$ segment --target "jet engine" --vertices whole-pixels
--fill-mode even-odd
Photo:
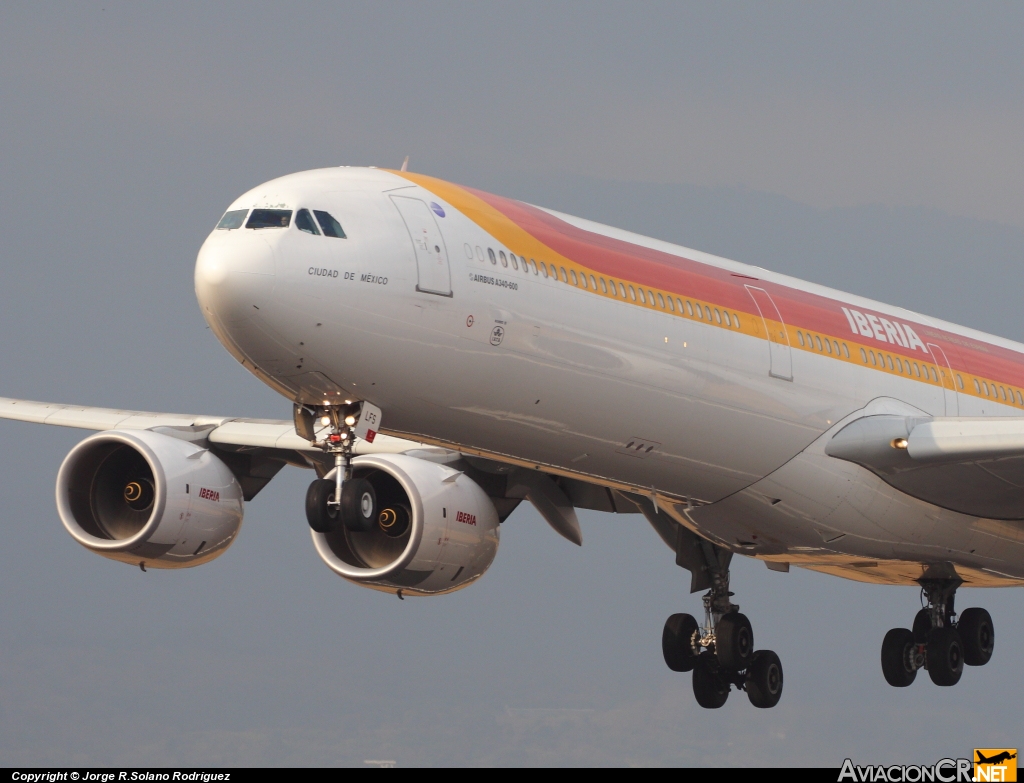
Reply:
[[[59,514],[66,529],[80,544],[102,556],[143,567],[168,568],[190,567],[209,561],[223,553],[235,538],[243,518],[243,495],[241,486],[229,468],[210,451],[194,443],[154,431],[113,431],[100,432],[79,443],[66,457],[57,476],[56,497]]]
[[[375,589],[405,595],[441,594],[459,589],[478,579],[492,563],[499,543],[498,514],[490,498],[479,485],[463,473],[448,466],[404,454],[381,454],[358,456],[352,462],[353,478],[368,481],[376,497],[377,522],[367,530],[354,530],[338,523],[332,532],[311,532],[317,553],[333,571],[349,581]]]

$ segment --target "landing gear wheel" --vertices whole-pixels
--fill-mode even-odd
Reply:
[[[991,658],[994,647],[994,627],[990,614],[983,608],[968,608],[961,613],[956,627],[960,634],[963,643],[964,663],[973,666],[985,665]]]
[[[336,528],[338,516],[338,506],[329,504],[333,497],[335,490],[335,482],[331,480],[317,479],[310,484],[306,494],[306,502],[305,507],[307,520],[311,529],[319,533],[329,533]]]
[[[744,686],[751,704],[758,708],[771,708],[777,705],[780,699],[783,687],[783,674],[780,660],[776,653],[770,650],[761,650],[754,653],[746,675],[746,680]]]
[[[662,643],[664,659],[667,665],[672,671],[681,672],[687,672],[693,670],[697,657],[694,649],[694,640],[695,634],[699,638],[700,631],[696,619],[688,614],[674,614],[669,617],[664,626]]]
[[[342,520],[347,528],[355,532],[369,532],[377,521],[377,505],[375,492],[373,487],[367,479],[353,478],[343,483],[340,508]]]
[[[884,676],[887,682],[894,687],[906,687],[914,682],[917,672],[913,665],[913,657],[915,645],[913,633],[907,629],[891,629],[884,638],[881,651],[881,663]]]
[[[932,629],[932,622],[930,612],[923,607],[915,616],[912,627],[912,632],[915,644],[926,644]]]
[[[964,646],[960,633],[955,627],[949,626],[933,629],[927,647],[927,658],[929,675],[935,684],[941,686],[951,686],[956,684],[961,678],[964,662]]]
[[[705,652],[697,656],[693,671],[693,689],[697,704],[706,709],[716,709],[722,707],[726,702],[729,694],[730,684],[728,680],[722,676],[718,662],[714,655]]]
[[[748,668],[754,651],[753,633],[750,622],[745,615],[737,612],[731,612],[722,616],[715,630],[715,648],[718,661],[725,670],[738,671]]]

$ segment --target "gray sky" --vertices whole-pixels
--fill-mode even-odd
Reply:
[[[339,164],[398,166],[407,153],[414,169],[800,276],[1022,340],[1024,272],[1024,9],[1018,4],[777,4],[439,3],[150,5],[8,3],[0,7],[0,302],[0,395],[144,409],[287,418],[290,407],[236,365],[205,327],[191,291],[194,254],[225,206],[248,187],[290,171]],[[806,572],[778,574],[745,559],[734,568],[734,589],[759,643],[780,653],[787,678],[782,703],[772,712],[754,710],[739,693],[716,713],[695,706],[688,676],[669,673],[660,657],[660,629],[667,614],[701,608],[667,549],[638,517],[583,513],[585,545],[579,550],[553,534],[529,508],[505,523],[499,557],[481,583],[450,597],[404,601],[349,585],[328,572],[313,551],[301,510],[307,472],[286,469],[249,507],[238,544],[214,563],[191,571],[147,574],[91,555],[72,541],[57,520],[52,487],[61,458],[84,433],[5,422],[0,427],[0,758],[6,764],[359,764],[367,758],[394,758],[402,764],[821,764],[932,761],[979,746],[1020,745],[1018,688],[1024,618],[1020,591],[962,591],[959,606],[985,605],[996,618],[998,645],[991,665],[967,671],[959,687],[939,690],[924,675],[907,691],[886,687],[877,658],[885,630],[909,624],[919,604],[915,589],[865,586]]]

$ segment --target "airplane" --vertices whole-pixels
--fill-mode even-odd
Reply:
[[[326,566],[347,581],[403,598],[451,593],[481,578],[497,554],[500,527],[525,499],[566,540],[583,543],[576,509],[643,515],[690,578],[690,593],[702,592],[703,619],[677,612],[665,621],[661,649],[670,670],[691,673],[695,701],[704,708],[720,708],[735,687],[758,708],[773,708],[782,696],[783,668],[774,651],[755,648],[752,624],[734,602],[729,567],[734,554],[762,560],[773,571],[796,566],[868,583],[921,586],[923,606],[909,627],[889,630],[880,647],[883,676],[894,687],[908,687],[922,668],[938,686],[954,686],[967,666],[985,665],[995,649],[993,620],[984,608],[954,609],[957,588],[1024,585],[1024,345],[916,313],[708,254],[406,170],[338,167],[296,173],[266,182],[232,202],[198,252],[194,273],[196,299],[214,335],[243,367],[292,403],[292,419],[275,420],[138,412],[0,399],[0,418],[95,430],[66,455],[55,487],[59,518],[76,541],[99,555],[144,569],[199,566],[223,554],[238,534],[245,505],[287,464],[316,471],[304,502],[313,545]]]
[[[1015,753],[1011,753],[1007,751],[1003,751],[990,758],[983,755],[980,751],[976,751],[977,760],[976,763],[983,764],[990,764],[997,765],[1005,761],[1015,759],[1018,755]]]

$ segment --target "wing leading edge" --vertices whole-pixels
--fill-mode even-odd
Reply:
[[[904,493],[941,507],[973,516],[1007,520],[1024,520],[1024,418],[1009,417],[969,418],[935,418],[889,415],[877,415],[857,419],[838,432],[824,449],[828,455],[861,465]]]

